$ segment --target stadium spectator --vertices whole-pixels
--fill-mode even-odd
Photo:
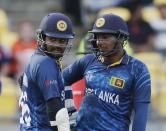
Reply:
[[[131,7],[130,9],[131,13],[131,17],[129,21],[128,20],[128,25],[130,36],[129,40],[131,47],[132,48],[134,53],[139,52],[140,52],[143,48],[147,50],[151,49],[147,46],[148,44],[151,48],[151,46],[154,45],[154,39],[155,33],[151,26],[150,25],[150,24],[143,20],[142,15],[142,5],[133,5],[132,9]]]
[[[34,40],[34,28],[31,22],[26,20],[25,21],[21,21],[19,24],[18,31],[19,29],[19,37],[17,41],[13,44],[12,49],[12,57],[13,57],[11,69],[11,73],[10,75],[16,79],[17,79],[20,74],[22,73],[30,58],[33,52],[34,52],[37,45],[36,42],[36,40]]]
[[[152,27],[157,33],[156,32],[155,44],[155,48],[159,51],[164,55],[166,55],[166,39],[165,41],[166,35],[166,1],[164,0],[154,0],[154,3],[159,11],[160,15],[160,19],[157,19],[153,21],[150,22],[152,23],[150,23]]]

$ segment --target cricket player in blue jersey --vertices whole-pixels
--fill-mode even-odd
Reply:
[[[74,36],[72,28],[72,23],[70,19],[66,15],[59,13],[50,13],[43,18],[39,27],[37,31],[37,35],[38,47],[34,54],[32,56],[30,61],[26,68],[22,78],[22,85],[21,83],[22,94],[19,101],[20,111],[21,109],[20,124],[20,130],[23,131],[69,131],[70,129],[68,112],[64,105],[64,101],[65,97],[64,92],[64,86],[59,61],[63,56],[63,55],[71,46],[71,40]]]
[[[82,103],[77,117],[76,130],[79,131],[128,131],[130,123],[130,118],[133,111],[133,122],[132,131],[145,131],[146,127],[147,120],[148,108],[150,102],[151,92],[151,82],[149,72],[145,64],[138,60],[128,55],[123,48],[125,44],[125,42],[129,37],[127,25],[122,18],[116,15],[112,14],[106,14],[98,17],[91,32],[94,36],[91,42],[93,48],[94,54],[89,54],[79,60],[76,61],[64,70],[63,74],[65,85],[70,85],[75,82],[84,77],[86,82],[86,87],[85,96]]]

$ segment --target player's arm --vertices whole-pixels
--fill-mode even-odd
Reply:
[[[81,79],[82,79],[83,75],[83,74],[79,61],[76,61],[76,62],[70,65],[66,68],[64,69],[62,73],[63,75],[65,86],[69,86],[75,82]]]
[[[72,64],[63,70],[63,72],[62,72],[65,84],[65,86],[69,86],[77,81],[82,79],[84,75],[84,73],[86,69],[87,68],[89,63],[93,61],[92,57],[91,59],[92,56],[88,56],[88,55],[76,61]]]
[[[141,66],[137,66],[142,68],[139,69],[138,67],[138,69],[135,75],[136,75],[135,82],[136,80],[134,91],[134,115],[132,131],[145,131],[146,129],[147,117],[148,111],[148,107],[150,103],[151,95],[151,83],[150,76],[149,72],[147,68],[143,63]]]
[[[62,103],[61,99],[59,98],[61,97],[56,97],[58,98],[53,98],[49,100],[46,102],[47,108],[47,113],[50,123],[51,127],[53,131],[68,131],[70,130],[69,117],[67,109],[66,109]]]
[[[135,111],[133,122],[132,131],[145,131],[146,129],[147,117],[148,119],[147,115],[148,117],[148,109],[149,103],[136,103],[134,106],[134,113]]]
[[[67,108],[69,116],[70,127],[71,131],[75,131],[76,125],[76,119],[77,111],[74,105],[73,96],[71,86],[67,86],[66,88],[65,86],[65,107]]]

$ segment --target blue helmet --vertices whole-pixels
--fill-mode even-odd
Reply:
[[[74,38],[74,34],[72,28],[72,23],[70,19],[65,15],[61,13],[51,13],[49,14],[43,18],[40,24],[38,31],[47,36],[59,38],[65,38],[70,39]]]
[[[39,29],[37,31],[37,36],[38,46],[40,50],[41,50],[48,55],[53,57],[56,58],[61,58],[66,51],[64,51],[65,48],[69,48],[70,50],[71,44],[65,45],[67,44],[50,43],[46,42],[45,38],[48,37],[52,37],[60,39],[65,39],[70,40],[68,39],[73,39],[74,37],[73,29],[71,20],[65,15],[61,13],[51,13],[47,15],[42,19],[42,20],[40,24]],[[52,48],[51,51],[48,49]],[[62,48],[63,50],[63,51],[61,50]],[[52,50],[53,49],[55,50]]]
[[[116,15],[112,14],[107,14],[103,15],[100,15],[97,19],[94,25],[92,30],[88,32],[96,34],[97,33],[104,33],[119,34],[119,33],[126,36],[126,37],[129,36],[127,25],[125,21],[120,17]]]

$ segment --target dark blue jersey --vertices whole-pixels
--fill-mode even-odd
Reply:
[[[77,117],[77,127],[76,125],[78,131],[121,131],[129,131],[130,118],[131,114],[133,108],[136,103],[150,103],[150,93],[151,95],[150,89],[151,85],[149,73],[145,65],[140,61],[125,54],[123,58],[118,62],[111,65],[107,65],[106,63],[102,63],[98,58],[91,54],[92,55],[87,55],[83,58],[77,61],[73,64],[68,67],[63,71],[63,75],[65,83],[65,85],[69,85],[85,76],[86,84],[86,90],[84,98]]]
[[[28,130],[33,131],[31,130],[40,131],[50,131],[51,129],[46,111],[46,101],[52,98],[56,97],[60,97],[64,105],[64,86],[62,80],[62,78],[58,64],[56,64],[55,60],[50,57],[47,56],[42,54],[42,52],[38,51],[36,51],[31,58],[31,59],[24,73],[23,78],[22,94],[20,98],[19,103],[21,111],[20,122],[20,130]]]

